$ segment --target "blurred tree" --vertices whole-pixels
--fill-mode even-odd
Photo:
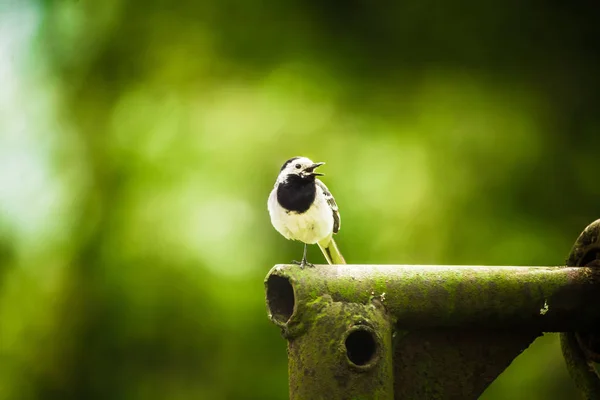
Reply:
[[[11,135],[0,147],[16,149],[17,133],[31,138],[23,147],[36,159],[50,159],[36,168],[46,171],[45,186],[25,180],[9,186],[1,173],[0,218],[18,227],[0,235],[0,354],[6,361],[0,370],[0,397],[26,399],[192,399],[278,399],[287,397],[285,343],[264,316],[262,279],[271,265],[293,259],[302,247],[282,240],[269,225],[265,202],[280,163],[298,153],[328,162],[326,180],[339,202],[345,226],[338,239],[349,262],[559,265],[582,228],[597,217],[595,150],[599,143],[600,45],[595,3],[503,3],[500,8],[469,0],[458,3],[413,2],[372,4],[354,0],[349,2],[151,1],[30,0],[2,6],[14,19],[21,11],[37,15],[36,33],[29,38],[27,63],[19,76],[26,101],[6,102],[23,128],[0,127]],[[568,398],[575,390],[566,374],[555,336],[539,339],[486,393],[484,398]],[[38,202],[26,208],[6,207],[29,193],[47,193],[51,189],[57,192],[56,205],[29,231],[25,216],[47,208]]]

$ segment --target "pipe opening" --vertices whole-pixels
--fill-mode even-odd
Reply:
[[[267,302],[270,313],[275,321],[283,324],[288,322],[294,312],[295,302],[295,297],[293,287],[289,280],[286,278],[271,274],[267,280]]]
[[[363,366],[369,364],[375,357],[377,349],[377,344],[373,333],[367,330],[361,329],[354,331],[349,334],[345,341],[345,345],[348,359],[354,364],[358,366]]]

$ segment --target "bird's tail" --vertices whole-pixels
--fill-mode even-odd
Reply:
[[[326,259],[329,264],[346,264],[345,260],[338,248],[333,238],[329,237],[317,243],[319,247],[323,253]]]

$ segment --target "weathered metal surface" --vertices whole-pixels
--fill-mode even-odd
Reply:
[[[583,329],[576,332],[566,332],[561,334],[561,348],[571,377],[586,399],[600,399],[600,323],[587,331]],[[587,226],[576,241],[567,260],[567,266],[586,266],[600,271],[600,219]],[[595,297],[591,296],[583,300],[589,303],[587,308],[595,308],[600,310],[600,303]]]
[[[517,267],[443,266],[367,265],[318,265],[313,268],[302,269],[294,265],[278,265],[272,269],[266,279],[267,301],[274,305],[278,290],[270,283],[287,280],[290,289],[287,297],[293,296],[291,312],[280,315],[272,314],[270,319],[291,334],[307,320],[302,317],[302,309],[306,303],[316,301],[326,293],[335,301],[366,304],[373,298],[380,299],[400,329],[449,328],[473,329],[494,328],[512,328],[558,332],[578,330],[584,331],[600,325],[600,309],[595,305],[600,304],[600,269],[571,267]]]
[[[575,243],[566,267],[512,267],[369,265],[323,265],[304,269],[288,265],[274,266],[265,279],[269,317],[282,331],[288,342],[291,399],[476,399],[499,374],[538,336],[547,331],[570,332],[562,335],[562,349],[571,374],[587,399],[600,399],[599,361],[600,357],[600,232],[600,220],[588,226]],[[346,340],[352,330],[359,330],[377,345],[369,346],[367,342],[355,342],[354,351],[364,352],[364,348],[376,349],[364,365],[354,365],[348,360],[353,357]]]
[[[396,341],[394,356],[395,399],[477,399],[490,384],[509,366],[513,359],[529,346],[540,333],[536,332],[500,330],[413,330]]]
[[[305,309],[306,315],[312,321],[302,334],[288,341],[290,400],[372,399],[383,400],[394,400],[392,360],[392,326],[382,305],[376,301],[365,305],[354,303],[335,302],[329,297],[325,296],[319,301],[311,304]]]
[[[584,399],[592,400],[600,399],[600,381],[594,363],[586,357],[585,353],[578,343],[577,334],[569,332],[561,334],[561,347],[570,376],[580,391]]]

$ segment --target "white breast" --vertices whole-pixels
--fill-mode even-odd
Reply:
[[[301,214],[291,211],[286,210],[278,204],[277,199],[276,188],[271,193],[268,200],[268,207],[272,223],[275,229],[287,239],[296,240],[309,244],[313,244],[318,242],[332,234],[334,221],[332,210],[326,201],[321,188],[317,187],[317,191],[314,204],[307,211]]]

